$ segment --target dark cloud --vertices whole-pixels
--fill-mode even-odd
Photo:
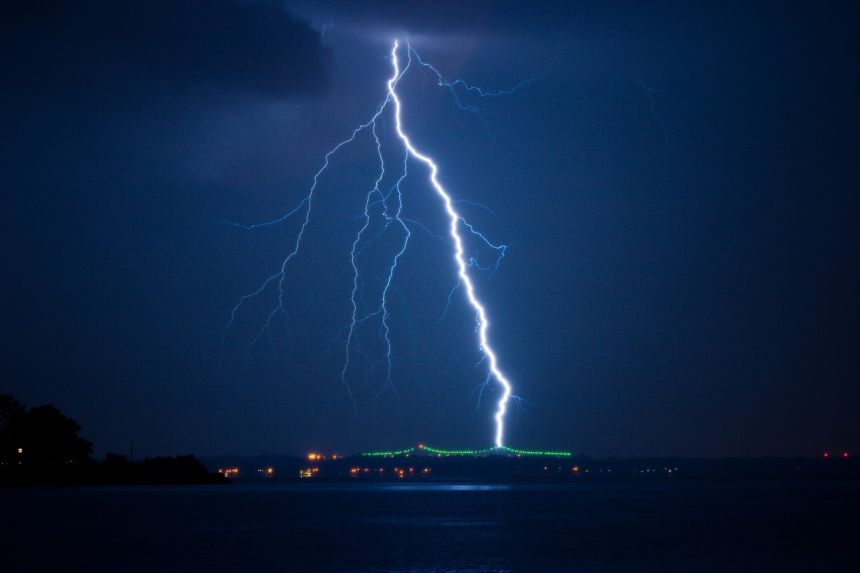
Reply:
[[[8,88],[17,91],[46,91],[81,90],[96,97],[159,89],[212,87],[254,92],[280,98],[318,93],[325,87],[327,51],[320,43],[318,34],[306,21],[296,18],[276,3],[250,3],[231,0],[161,0],[118,2],[110,0],[89,0],[66,2],[62,0],[24,1],[13,0],[5,6],[1,25],[3,64]]]
[[[299,13],[309,15],[332,26],[335,30],[347,28],[376,34],[383,30],[409,34],[446,36],[460,34],[480,34],[504,37],[505,41],[527,40],[532,43],[554,39],[558,36],[587,33],[600,29],[625,27],[625,22],[644,19],[658,20],[668,17],[692,17],[700,23],[719,19],[720,9],[709,5],[690,7],[681,2],[642,3],[630,2],[540,2],[524,7],[523,2],[514,0],[439,0],[431,2],[424,1],[370,0],[363,2],[344,0],[291,0],[290,5]]]

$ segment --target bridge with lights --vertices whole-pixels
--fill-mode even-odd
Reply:
[[[416,446],[398,450],[386,450],[362,452],[363,457],[391,457],[406,456],[414,454],[420,454],[443,457],[450,456],[459,456],[472,457],[494,455],[502,455],[518,457],[527,456],[554,457],[571,457],[573,452],[552,450],[530,450],[513,448],[506,446],[498,446],[481,449],[450,449],[436,448],[419,442]]]

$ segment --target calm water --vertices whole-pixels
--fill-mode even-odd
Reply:
[[[353,571],[860,571],[860,545],[857,540],[860,500],[860,484],[852,482],[792,483],[773,482],[719,483],[662,482],[617,484],[595,483],[531,487],[460,485],[294,485],[0,490],[0,571],[203,571],[282,572],[323,570]]]

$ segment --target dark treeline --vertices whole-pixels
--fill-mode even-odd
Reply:
[[[148,458],[136,463],[125,456],[109,453],[101,463],[92,458],[92,443],[79,435],[82,426],[52,405],[44,405],[27,408],[10,395],[0,394],[0,484],[157,484],[224,483],[228,481],[221,475],[209,473],[194,455]]]

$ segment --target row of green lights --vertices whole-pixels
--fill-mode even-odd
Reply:
[[[431,453],[441,455],[465,456],[486,454],[495,450],[497,448],[492,448],[472,450],[450,450],[435,448],[425,445],[420,448]]]
[[[569,457],[573,456],[571,452],[563,451],[553,451],[531,450],[524,450],[512,448],[503,445],[500,449],[516,454],[522,455],[537,456]]]
[[[395,456],[408,454],[414,451],[415,447],[406,449],[391,451],[367,452],[361,454],[362,456],[375,457],[391,457]]]
[[[421,445],[419,448],[433,454],[449,456],[468,456],[486,454],[495,451],[500,450],[519,455],[536,456],[571,457],[573,453],[565,451],[557,451],[527,450],[512,448],[505,446],[482,449],[469,450],[465,449],[461,450],[450,450]],[[415,452],[417,448],[414,447],[406,449],[389,451],[367,452],[362,454],[363,456],[374,457],[391,457],[409,454]]]

